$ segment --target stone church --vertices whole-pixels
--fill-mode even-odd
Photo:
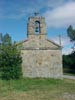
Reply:
[[[23,77],[29,77],[33,78],[37,77],[52,78],[62,78],[63,71],[62,70],[62,57],[61,46],[48,39],[47,40],[46,26],[45,19],[44,17],[40,17],[36,15],[32,17],[30,17],[28,18],[27,29],[27,39],[18,43],[18,47],[21,51],[22,58],[23,62],[22,63],[22,67]]]

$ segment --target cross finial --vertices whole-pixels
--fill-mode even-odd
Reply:
[[[35,12],[34,15],[36,16],[40,13],[37,12]]]

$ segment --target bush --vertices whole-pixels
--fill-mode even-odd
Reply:
[[[2,75],[1,75],[3,79],[16,79],[20,78],[22,74],[21,67],[22,59],[20,55],[20,53],[15,46],[16,45],[12,45],[10,46],[4,46],[2,50],[2,52],[0,56],[0,60],[1,66]]]
[[[11,79],[18,79],[22,76],[22,72],[21,67],[22,59],[20,53],[21,55],[20,51],[18,51],[16,46],[14,45],[16,44],[8,43],[10,41],[6,42],[4,44],[4,41],[1,45],[0,43],[0,73],[1,73],[0,77],[3,79],[8,79],[6,80]]]
[[[75,51],[70,54],[68,55],[63,55],[63,63],[64,71],[67,72],[75,74]]]

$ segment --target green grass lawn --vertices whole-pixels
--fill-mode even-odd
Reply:
[[[65,79],[61,80],[55,79],[42,79],[36,78],[38,79],[33,79],[25,78],[27,79],[16,80],[12,80],[8,81],[2,80],[0,78],[0,100],[75,100],[75,80],[71,80]]]

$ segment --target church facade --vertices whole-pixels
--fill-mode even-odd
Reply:
[[[23,41],[18,44],[18,48],[22,49],[21,50],[22,59],[23,63],[22,61],[22,67],[23,77],[29,77],[34,78],[38,77],[49,78],[62,78],[63,71],[62,70],[62,57],[61,46],[48,39],[47,40],[46,26],[45,19],[44,17],[32,16],[34,17],[29,17],[27,25],[27,39]]]

